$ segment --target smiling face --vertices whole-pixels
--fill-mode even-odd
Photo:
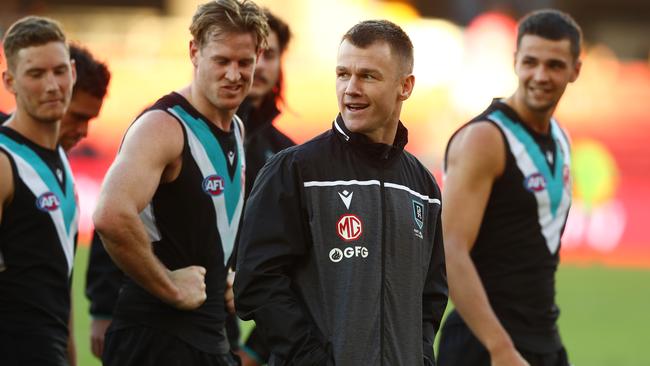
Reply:
[[[194,40],[190,46],[190,56],[195,68],[195,79],[194,83],[198,88],[205,99],[217,110],[227,112],[236,110],[250,90],[257,53],[255,38],[251,33],[225,33],[210,38],[200,49]]]
[[[70,101],[75,75],[73,64],[70,59],[68,50],[62,42],[50,42],[43,45],[23,48],[16,53],[13,67],[3,73],[3,79],[6,87],[16,98],[17,113],[24,113],[34,120],[43,123],[56,123],[62,118]]]
[[[364,48],[359,48],[346,39],[340,45],[337,61],[336,74],[336,88],[339,110],[347,128],[352,132],[361,133],[369,137],[372,141],[392,144],[399,119],[402,102],[409,97],[413,87],[414,77],[404,72],[402,68],[402,63],[393,53],[386,42],[375,42]]]
[[[520,105],[524,106],[532,112],[541,113],[552,113],[563,94],[567,85],[577,79],[580,69],[580,61],[574,59],[571,53],[571,45],[568,39],[554,41],[533,35],[524,35],[521,40],[515,56],[515,72],[519,80],[519,85],[515,97]]]

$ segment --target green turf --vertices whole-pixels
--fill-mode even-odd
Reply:
[[[565,265],[560,268],[557,278],[558,302],[561,309],[560,328],[564,342],[572,362],[576,366],[650,366],[649,340],[650,320],[650,271],[605,268],[601,267],[580,267]],[[79,247],[75,261],[74,293],[75,303],[75,334],[79,366],[96,366],[101,364],[90,354],[88,304],[83,292],[88,253],[87,247]]]
[[[562,266],[557,277],[557,300],[561,310],[560,323],[560,331],[571,360],[575,366],[650,366],[649,340],[650,320],[650,271],[613,269],[600,267],[584,267]]]

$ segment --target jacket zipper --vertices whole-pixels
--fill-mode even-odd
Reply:
[[[385,334],[384,323],[385,325],[384,316],[385,316],[384,311],[385,295],[384,291],[385,287],[385,266],[386,262],[385,255],[386,257],[385,242],[386,238],[385,211],[385,189],[384,182],[385,184],[384,168],[383,165],[380,169],[380,189],[381,201],[380,203],[381,219],[381,283],[380,298],[381,296],[380,309],[380,365],[384,366],[384,338]]]

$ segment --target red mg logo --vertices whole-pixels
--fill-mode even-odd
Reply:
[[[353,215],[343,215],[337,223],[337,233],[342,239],[346,241],[350,241],[358,239],[361,235],[363,231],[362,226],[361,220],[357,216]]]

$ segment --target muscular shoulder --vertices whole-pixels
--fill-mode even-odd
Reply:
[[[120,154],[128,153],[154,154],[165,160],[172,160],[181,155],[184,142],[184,136],[182,128],[178,120],[166,112],[159,110],[151,110],[140,116],[131,126],[125,135]]]
[[[447,158],[447,170],[457,167],[462,167],[474,169],[481,173],[492,175],[495,177],[500,176],[505,168],[506,156],[504,139],[502,134],[498,127],[489,121],[479,121],[468,125],[459,131],[450,142]]]

